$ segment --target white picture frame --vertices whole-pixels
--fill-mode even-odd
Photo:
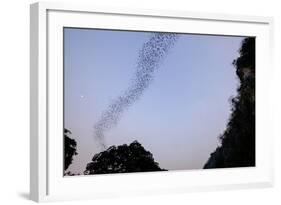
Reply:
[[[85,4],[55,3],[40,2],[31,5],[30,20],[30,59],[31,79],[30,88],[31,92],[30,103],[31,112],[30,143],[30,199],[39,202],[43,201],[64,200],[104,197],[125,196],[142,194],[167,193],[244,188],[272,186],[273,182],[273,140],[271,130],[272,114],[265,109],[270,105],[271,99],[268,94],[271,87],[272,65],[272,31],[273,19],[269,17],[245,16],[205,13],[199,13],[180,11],[166,11],[113,8],[99,8],[94,5]],[[64,26],[94,27],[114,29],[167,31],[212,34],[256,36],[257,41],[256,60],[257,71],[256,76],[256,109],[257,113],[256,124],[256,168],[238,168],[203,170],[194,170],[153,173],[124,174],[100,176],[63,177],[62,136],[59,140],[58,135],[63,135],[61,130],[62,122],[62,97],[63,93],[62,84],[62,30]],[[113,183],[115,186],[106,186]]]

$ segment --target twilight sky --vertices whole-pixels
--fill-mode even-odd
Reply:
[[[195,169],[201,169],[218,144],[218,137],[224,130],[230,114],[230,107],[229,98],[235,95],[238,82],[232,62],[238,55],[238,51],[243,37],[181,34],[179,38],[155,74],[154,80],[138,101],[134,104],[123,114],[119,123],[104,135],[107,146],[114,145],[128,144],[137,140],[148,150],[153,154],[155,160],[159,163],[160,167],[170,170]],[[99,119],[102,113],[115,98],[128,88],[135,73],[139,51],[144,43],[148,41],[152,34],[148,32],[115,31],[90,29],[64,28],[64,35],[64,104],[64,112],[65,128],[69,129],[72,133],[71,137],[76,140],[78,153],[68,171],[82,174],[86,166],[91,160],[94,154],[103,150],[94,137],[94,125]]]

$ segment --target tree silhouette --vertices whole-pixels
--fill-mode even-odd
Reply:
[[[77,144],[75,140],[69,137],[68,135],[72,133],[68,129],[64,129],[64,171],[66,171],[72,162],[73,160],[73,156],[79,154],[76,151],[77,147],[76,149]],[[68,175],[69,174],[70,176],[69,172],[68,173],[64,173]]]
[[[119,173],[137,172],[158,171],[166,171],[160,168],[157,162],[155,162],[153,156],[150,152],[145,150],[143,146],[139,142],[135,141],[128,145],[112,146],[107,149],[107,150],[94,155],[92,162],[88,163],[84,172],[85,175],[92,174],[98,174]]]
[[[231,100],[232,106],[232,112],[225,131],[220,138],[221,144],[211,155],[204,168],[214,168],[237,167],[255,166],[255,38],[245,38],[242,43],[241,47],[239,51],[240,55],[233,63],[236,69],[236,73],[240,81],[240,85],[237,90],[238,94]]]

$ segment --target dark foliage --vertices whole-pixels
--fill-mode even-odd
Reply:
[[[165,171],[159,167],[158,163],[154,161],[153,155],[148,151],[147,152],[139,142],[135,141],[128,145],[112,146],[107,149],[107,150],[94,155],[92,162],[88,163],[84,174],[97,174],[120,173],[139,172],[156,171]]]
[[[240,81],[240,85],[238,88],[238,95],[231,100],[232,106],[232,112],[226,129],[220,138],[221,144],[211,155],[204,168],[215,168],[238,167],[242,167],[255,166],[255,38],[246,38],[242,43],[239,53],[241,54],[233,63],[236,69],[236,73]]]
[[[78,176],[82,174],[80,173],[74,173],[70,171],[68,171],[64,173],[64,176]]]
[[[66,171],[73,160],[73,156],[79,154],[76,151],[77,147],[76,149],[77,144],[75,140],[70,138],[68,135],[72,133],[67,129],[64,129],[64,171]],[[65,174],[67,174],[66,172]]]

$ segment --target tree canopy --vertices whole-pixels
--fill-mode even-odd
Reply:
[[[236,73],[240,81],[240,85],[237,90],[237,96],[231,99],[232,108],[232,112],[227,125],[226,129],[222,135],[220,136],[221,144],[211,155],[204,168],[214,168],[237,167],[255,166],[255,38],[250,37],[244,39],[239,52],[240,56],[232,63],[236,69]]]
[[[71,131],[67,129],[64,129],[64,171],[66,171],[72,162],[73,160],[73,156],[79,154],[76,152],[77,148],[76,149],[77,144],[75,140],[69,137],[69,136],[71,133]]]
[[[145,150],[143,146],[139,142],[135,141],[128,145],[112,146],[108,148],[108,149],[104,151],[94,155],[91,162],[87,164],[84,174],[98,174],[119,173],[138,172],[159,171],[163,171],[165,170],[160,168],[157,162],[155,162],[153,156],[149,151]]]

